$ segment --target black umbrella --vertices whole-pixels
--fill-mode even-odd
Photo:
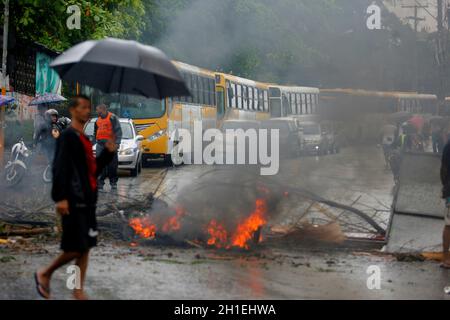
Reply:
[[[176,68],[163,52],[156,48],[132,41],[108,38],[100,41],[86,41],[69,49],[56,58],[51,65],[63,80],[84,84],[101,90],[106,93],[114,93],[135,94],[160,99],[167,97],[190,95],[182,77]]]

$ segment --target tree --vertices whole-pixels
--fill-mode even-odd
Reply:
[[[141,18],[144,14],[144,6],[141,0],[97,0],[93,1],[79,0],[16,0],[11,3],[11,11],[12,23],[15,27],[18,36],[41,44],[56,51],[62,51],[79,42],[89,39],[100,39],[105,37],[138,38],[145,24]],[[71,5],[77,5],[81,11],[81,29],[69,30],[66,23],[68,17],[67,8]]]
[[[175,59],[214,70],[221,70],[261,81],[327,87],[354,87],[384,90],[412,90],[415,86],[415,68],[416,60],[413,54],[417,44],[413,30],[388,11],[382,10],[384,30],[369,30],[366,25],[366,9],[374,0],[226,0],[153,0],[146,3],[145,26],[140,39],[144,42],[160,47]],[[435,86],[432,42],[429,38],[418,44],[420,67],[419,90],[432,91]],[[382,1],[376,2],[383,8]]]

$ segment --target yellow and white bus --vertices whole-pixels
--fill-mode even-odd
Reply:
[[[271,117],[303,116],[304,115],[315,115],[318,113],[319,103],[319,99],[320,89],[312,87],[290,86],[285,86],[271,85],[269,88]]]
[[[217,100],[217,105],[218,119],[223,120],[264,120],[270,118],[269,97],[269,88],[268,84],[263,83],[223,73],[216,73],[215,76]],[[218,128],[222,124],[218,122]]]

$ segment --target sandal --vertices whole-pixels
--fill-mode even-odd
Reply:
[[[39,282],[37,272],[36,273],[35,271],[34,276],[36,287],[36,289],[38,293],[41,297],[45,299],[49,299],[50,297],[50,289],[45,287],[40,283]]]

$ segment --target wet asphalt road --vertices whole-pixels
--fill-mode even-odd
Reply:
[[[442,289],[450,282],[448,271],[440,269],[437,262],[400,262],[391,257],[357,253],[352,250],[294,247],[270,247],[263,245],[257,250],[247,252],[223,251],[208,249],[144,246],[130,247],[128,242],[118,242],[104,240],[93,250],[86,290],[93,299],[407,299],[446,299]],[[360,198],[365,205],[380,208],[389,207],[392,200],[392,177],[384,168],[381,150],[365,146],[361,148],[343,149],[340,154],[318,158],[313,156],[283,163],[278,179],[288,184],[306,187],[330,199],[349,204]],[[49,261],[59,251],[55,240],[43,243],[36,239],[36,247],[29,251],[0,248],[0,299],[36,299],[32,276],[35,269]],[[177,201],[177,195],[183,192],[197,181],[203,179],[211,168],[203,166],[184,166],[167,170],[157,164],[146,169],[140,177],[131,179],[125,176],[120,180],[118,193],[122,199],[129,197],[143,197],[149,192],[154,192],[169,203]],[[56,273],[52,286],[54,299],[70,299],[70,292],[65,286],[67,276],[62,268]],[[367,268],[374,265],[380,268],[381,289],[370,290],[367,286]],[[110,201],[115,196],[110,194],[107,187],[99,201]],[[290,219],[287,212],[275,218],[277,224]],[[380,223],[386,220],[386,214],[380,214]]]

